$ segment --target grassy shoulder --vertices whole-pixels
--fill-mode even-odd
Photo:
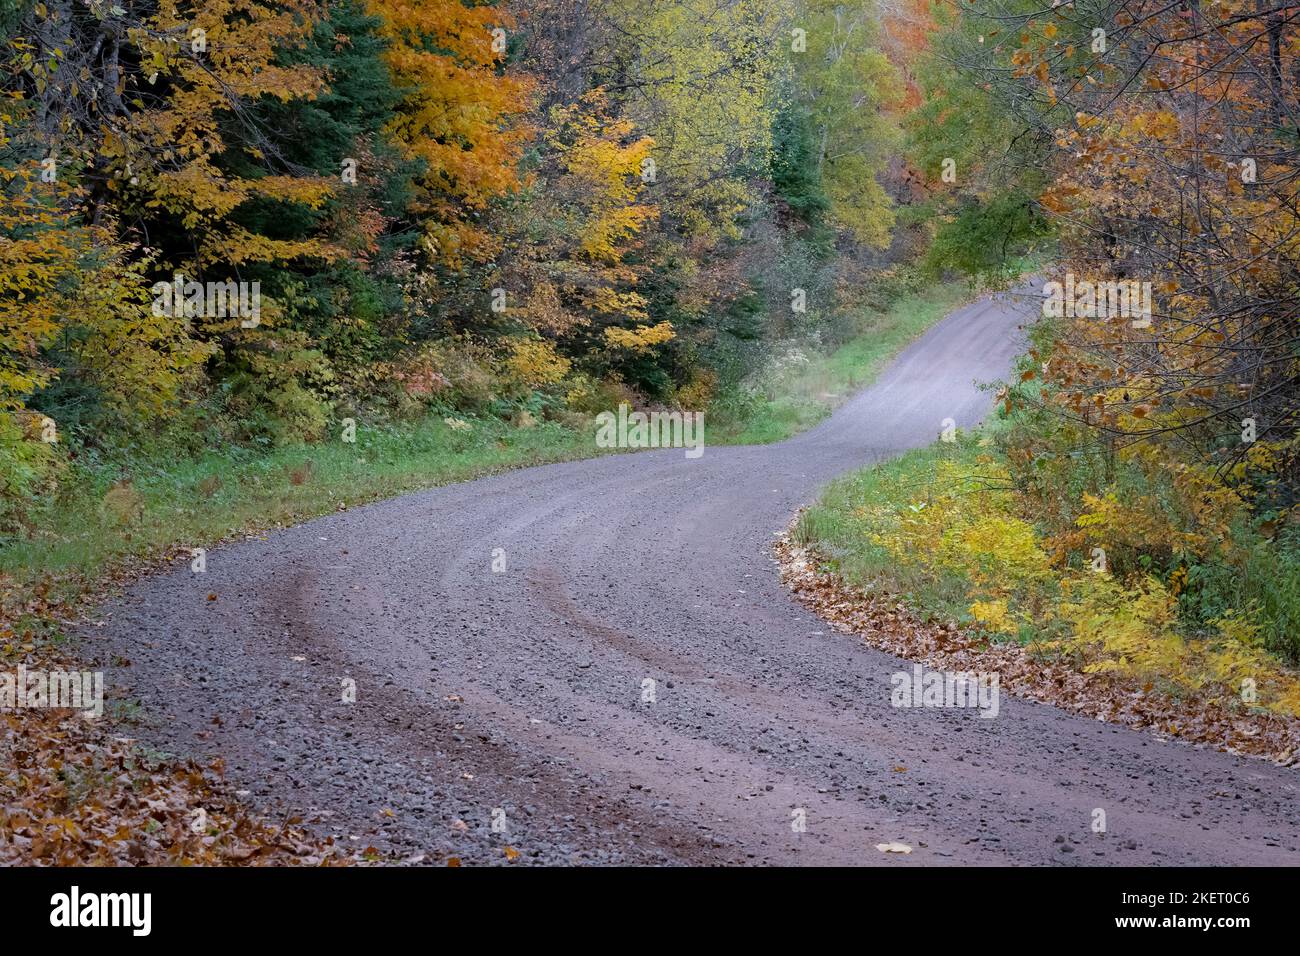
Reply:
[[[1107,499],[1094,499],[1071,523],[1086,536],[1071,540],[1076,552],[1061,550],[1062,537],[1049,534],[1041,515],[1021,494],[1005,454],[987,432],[976,432],[951,443],[941,442],[840,478],[797,521],[793,540],[813,551],[822,567],[868,593],[898,597],[923,619],[951,621],[993,640],[1029,646],[1039,657],[1146,692],[1213,704],[1231,712],[1300,717],[1300,675],[1286,659],[1285,648],[1269,641],[1271,581],[1295,562],[1266,541],[1244,544],[1240,559],[1255,568],[1270,560],[1276,574],[1260,579],[1240,574],[1234,593],[1219,596],[1222,610],[1198,617],[1190,600],[1205,601],[1190,582],[1214,569],[1229,576],[1228,557],[1186,558],[1164,569],[1142,555],[1128,562],[1117,535],[1107,531]]]
[[[200,546],[240,533],[287,525],[343,508],[412,491],[509,469],[597,454],[592,436],[552,422],[521,429],[499,420],[428,417],[415,423],[375,428],[357,426],[354,443],[336,440],[262,451],[237,446],[191,459],[148,458],[134,462],[126,480],[115,463],[80,469],[59,497],[42,502],[26,516],[35,533],[9,542],[0,556],[0,572],[18,574],[32,570],[91,573],[113,559],[146,556],[181,546]]]

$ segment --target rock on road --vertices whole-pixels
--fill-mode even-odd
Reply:
[[[976,384],[1002,378],[1019,348],[1028,306],[1009,297],[989,297],[956,311],[905,350],[877,381],[814,430],[773,446],[710,447],[694,461],[679,450],[650,451],[534,468],[394,498],[211,552],[204,576],[183,568],[143,580],[112,606],[106,627],[81,629],[88,648],[107,661],[120,654],[130,665],[107,668],[106,685],[142,702],[140,739],[171,752],[224,758],[227,779],[264,810],[295,809],[353,846],[471,862],[504,862],[503,847],[518,849],[521,862],[767,864],[1300,864],[1296,771],[1151,737],[1003,695],[999,717],[983,720],[972,710],[891,708],[890,675],[911,666],[826,626],[787,595],[768,551],[774,537],[829,478],[935,439],[945,418],[973,426],[992,404]],[[907,856],[878,852],[874,845],[898,841],[914,848]],[[1106,836],[1091,833],[1093,809],[1107,814]],[[343,679],[355,680],[357,703],[343,703]],[[506,570],[492,572],[494,548],[504,551]]]

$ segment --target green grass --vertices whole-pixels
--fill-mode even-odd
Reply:
[[[123,472],[120,463],[77,470],[56,498],[36,502],[25,517],[36,530],[29,536],[5,540],[0,551],[0,572],[12,575],[20,585],[49,571],[71,586],[124,559],[148,559],[184,547],[205,547],[232,535],[296,523],[326,513],[410,491],[468,479],[503,470],[596,455],[593,435],[546,422],[525,430],[494,419],[469,419],[471,430],[454,430],[432,415],[416,424],[380,429],[358,428],[355,445],[340,441],[266,451],[235,447],[188,460],[152,457],[130,463],[130,492],[111,492]]]
[[[113,566],[156,561],[180,548],[207,547],[232,536],[293,524],[327,513],[404,493],[520,467],[595,456],[594,428],[579,430],[549,421],[521,429],[495,418],[460,417],[472,426],[467,430],[451,429],[438,414],[416,422],[358,430],[355,445],[336,439],[315,445],[266,450],[234,445],[189,458],[153,453],[114,456],[107,462],[73,467],[56,496],[34,501],[25,515],[28,533],[0,540],[0,571],[20,590],[49,575],[66,598],[75,595]],[[951,283],[899,301],[896,308],[869,321],[861,336],[830,355],[819,359],[736,427],[705,431],[708,444],[760,443],[781,440],[821,420],[840,402],[872,380],[905,345],[962,301],[963,287]],[[112,490],[124,477],[130,480],[129,491]]]
[[[896,595],[923,617],[970,623],[967,576],[930,567],[927,562],[902,562],[871,538],[879,523],[857,513],[864,503],[871,502],[895,510],[923,506],[940,460],[966,460],[972,473],[978,471],[975,464],[981,450],[970,436],[954,444],[936,443],[842,476],[828,485],[817,502],[803,511],[792,533],[796,543],[815,547],[829,569],[837,571],[848,581],[868,590]]]
[[[742,421],[730,422],[707,433],[713,444],[762,444],[781,441],[820,422],[857,391],[869,385],[907,345],[970,297],[969,285],[951,281],[899,299],[886,313],[875,313],[866,319],[859,335],[829,355],[816,357],[798,373],[746,414]]]

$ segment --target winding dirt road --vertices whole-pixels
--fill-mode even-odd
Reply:
[[[773,537],[828,478],[935,438],[945,417],[974,425],[992,402],[974,383],[1003,377],[1019,346],[1024,303],[986,298],[955,313],[906,350],[881,378],[819,427],[775,447],[711,447],[695,461],[675,449],[534,468],[393,499],[212,552],[204,576],[183,568],[142,582],[112,608],[108,626],[81,632],[105,662],[120,653],[131,665],[108,669],[106,683],[143,704],[139,737],[167,751],[225,758],[227,777],[261,808],[296,808],[325,832],[401,853],[502,863],[507,844],[529,861],[553,863],[1061,864],[1300,864],[1296,771],[1150,737],[1004,696],[996,720],[969,710],[891,708],[889,675],[910,666],[831,630],[789,598],[768,552]],[[914,847],[910,856],[879,853],[874,844],[895,841]],[[1105,837],[1090,832],[1094,807],[1108,814]],[[356,682],[356,703],[343,703],[345,677]],[[505,571],[492,571],[494,548],[504,551]],[[791,827],[801,810],[807,831]]]

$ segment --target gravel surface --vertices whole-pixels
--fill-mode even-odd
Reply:
[[[1300,864],[1296,771],[1152,737],[1003,696],[996,719],[966,709],[892,708],[890,675],[911,666],[830,629],[794,602],[782,587],[769,551],[774,536],[826,481],[844,471],[935,439],[945,417],[972,426],[988,411],[992,396],[975,385],[1004,376],[1022,343],[1019,327],[1030,307],[1010,297],[991,297],[959,310],[907,349],[879,379],[820,426],[778,446],[709,448],[696,460],[675,449],[533,468],[393,499],[208,553],[206,575],[179,569],[144,580],[108,610],[108,624],[81,633],[100,659],[126,658],[129,665],[108,668],[105,685],[141,702],[140,739],[166,751],[224,759],[227,777],[257,808],[301,814],[320,832],[427,862],[506,863],[508,846],[521,863],[652,864]],[[1091,832],[1096,807],[1106,812],[1106,835]],[[910,845],[911,854],[879,852],[877,843]],[[344,703],[344,679],[355,681],[356,703]]]

